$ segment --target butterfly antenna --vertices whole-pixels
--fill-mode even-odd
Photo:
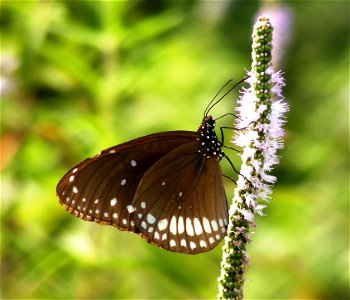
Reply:
[[[226,86],[231,82],[232,82],[232,79],[230,79],[230,80],[226,82],[216,94],[214,97],[207,106],[204,112],[204,116],[205,118],[208,114],[210,109],[211,104],[215,101],[217,97]]]
[[[247,76],[237,83],[232,87],[221,97],[213,103],[213,102],[217,96],[229,82],[233,81],[232,80],[228,81],[219,91],[211,102],[210,102],[205,111],[205,117],[206,117],[211,109],[224,98],[234,89],[240,84],[246,80],[247,79],[251,77],[249,76]]]

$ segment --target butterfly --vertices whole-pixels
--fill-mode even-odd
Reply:
[[[222,99],[245,78],[237,84],[218,100],[214,97],[205,110],[202,121],[197,131],[173,131],[151,134],[104,150],[95,156],[84,160],[69,170],[58,183],[56,191],[60,203],[73,215],[84,220],[114,226],[119,229],[137,233],[149,243],[170,251],[189,254],[196,254],[206,252],[216,247],[225,236],[228,223],[228,206],[224,188],[222,172],[219,161],[226,156],[222,149],[224,145],[219,141],[215,131],[215,121],[209,114],[210,109]]]

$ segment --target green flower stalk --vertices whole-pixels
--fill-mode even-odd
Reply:
[[[257,200],[267,201],[271,193],[271,186],[277,178],[269,174],[273,165],[277,164],[279,160],[276,154],[277,150],[283,147],[281,138],[284,134],[282,127],[284,123],[284,113],[288,110],[288,106],[284,101],[281,92],[284,81],[280,72],[274,73],[271,64],[272,34],[273,30],[268,17],[260,17],[254,26],[252,52],[252,70],[247,74],[251,77],[245,81],[251,86],[242,90],[237,109],[238,114],[235,127],[239,129],[234,139],[234,143],[242,148],[242,163],[235,190],[232,204],[229,211],[230,218],[223,248],[223,255],[221,265],[221,273],[218,279],[219,287],[218,299],[243,299],[243,286],[245,278],[245,270],[250,261],[246,252],[246,246],[250,241],[249,235],[250,229],[255,227],[254,218],[256,214],[262,215],[262,209],[266,206]]]

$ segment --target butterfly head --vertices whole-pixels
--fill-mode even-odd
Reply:
[[[201,125],[198,130],[199,137],[197,139],[200,144],[198,151],[200,153],[204,156],[208,158],[210,157],[214,157],[218,160],[225,156],[224,152],[221,149],[222,145],[220,141],[219,141],[215,132],[215,127],[216,123],[212,116],[205,116],[203,120]]]

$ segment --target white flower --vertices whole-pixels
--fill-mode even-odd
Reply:
[[[237,182],[237,191],[246,190],[247,181],[251,184],[251,188],[245,196],[245,203],[246,207],[251,208],[253,213],[262,214],[262,210],[265,206],[256,203],[256,199],[268,200],[271,193],[270,185],[276,182],[276,177],[269,174],[275,164],[280,161],[275,151],[283,147],[281,138],[284,134],[283,126],[285,122],[284,117],[284,113],[288,110],[288,106],[284,101],[281,93],[282,88],[285,84],[281,72],[274,72],[270,66],[266,71],[265,74],[270,76],[271,94],[271,98],[261,102],[257,95],[263,98],[264,93],[269,92],[264,90],[256,92],[253,85],[261,82],[254,74],[254,72],[247,72],[250,77],[247,81],[251,86],[248,88],[242,88],[237,110],[238,114],[236,121],[236,126],[239,130],[234,139],[234,143],[238,146],[243,148],[241,158],[243,163],[240,170],[240,175]],[[247,221],[253,222],[253,214],[241,209],[240,212]],[[238,203],[242,203],[241,194],[235,192],[234,202]]]

